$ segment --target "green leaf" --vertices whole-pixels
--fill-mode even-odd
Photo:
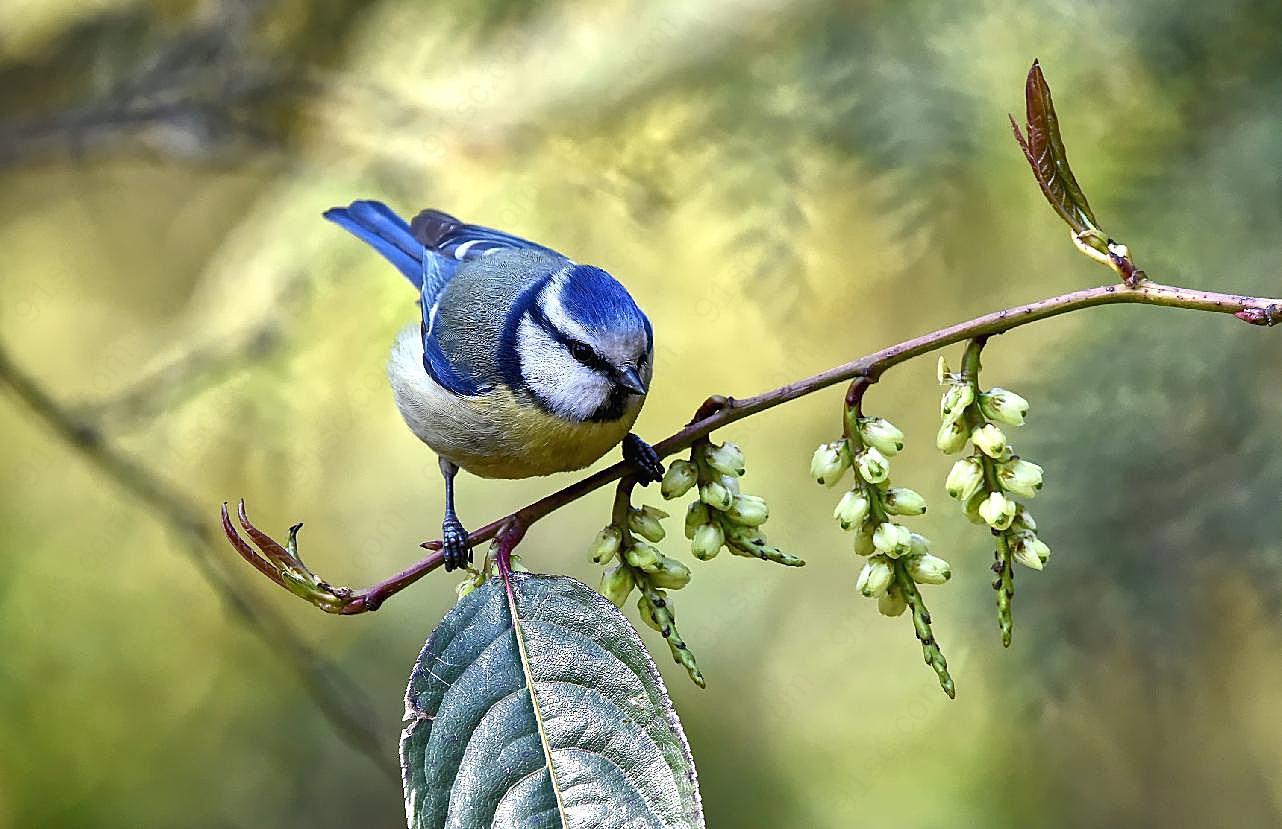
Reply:
[[[1010,118],[1015,137],[1022,149],[1045,196],[1055,210],[1077,234],[1085,234],[1083,240],[1107,254],[1107,237],[1099,228],[1096,218],[1069,165],[1050,91],[1039,63],[1034,60],[1026,79],[1026,137],[1022,134],[1014,118]]]
[[[491,827],[704,827],[694,764],[679,721],[656,668],[635,631],[613,605],[586,585],[566,577],[515,573],[508,589],[498,577],[467,595],[442,621],[426,643],[410,678],[401,753],[408,822],[412,829]]]

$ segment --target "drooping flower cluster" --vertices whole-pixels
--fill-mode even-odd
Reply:
[[[1004,645],[1009,645],[1011,637],[1011,603],[1014,591],[1013,561],[1036,570],[1042,570],[1050,557],[1050,549],[1038,536],[1033,518],[1026,506],[1015,499],[1032,499],[1043,486],[1043,468],[1015,454],[1001,426],[1022,426],[1029,410],[1027,400],[1011,391],[995,387],[985,391],[978,388],[979,353],[983,343],[973,342],[966,352],[961,373],[953,373],[943,358],[939,360],[938,379],[944,387],[940,410],[942,423],[935,444],[946,454],[960,453],[969,441],[973,452],[954,463],[944,484],[949,495],[962,503],[965,515],[971,522],[989,527],[995,539],[994,588],[998,594],[999,620]]]
[[[854,532],[853,552],[867,559],[856,580],[856,589],[864,596],[877,599],[878,611],[887,616],[898,616],[911,606],[915,630],[922,645],[925,660],[937,673],[942,686],[951,698],[955,690],[946,663],[930,629],[930,618],[917,584],[942,584],[952,576],[948,562],[930,552],[929,540],[900,523],[897,518],[925,514],[926,502],[920,494],[911,489],[890,485],[890,459],[903,448],[903,432],[882,417],[864,417],[856,404],[846,408],[846,437],[818,447],[811,461],[811,474],[819,484],[832,488],[842,481],[848,470],[854,470],[854,485],[840,498],[833,515],[843,530]]]

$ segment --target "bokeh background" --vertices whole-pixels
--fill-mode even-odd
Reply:
[[[405,678],[424,637],[453,602],[455,577],[435,574],[370,616],[329,618],[254,575],[216,533],[218,504],[242,496],[261,525],[277,534],[299,519],[308,563],[336,584],[366,585],[410,563],[438,530],[442,495],[434,458],[400,424],[383,376],[390,339],[417,311],[403,279],[319,213],[357,197],[379,197],[407,213],[430,205],[541,240],[620,275],[656,324],[658,376],[638,430],[653,439],[677,429],[708,392],[751,394],[955,320],[1109,278],[1073,251],[1009,135],[1029,62],[1039,56],[1055,92],[1072,160],[1102,222],[1155,277],[1196,286],[1278,296],[1282,282],[1282,5],[1268,2],[835,2],[772,0],[566,2],[11,0],[0,4],[0,827],[394,827],[404,820],[394,764]],[[699,692],[650,637],[693,744],[712,827],[1262,826],[1282,823],[1282,384],[1282,339],[1226,317],[1118,306],[1057,319],[998,338],[987,350],[986,382],[1022,391],[1034,408],[1015,445],[1047,468],[1047,490],[1032,506],[1056,555],[1045,574],[1019,573],[1014,646],[999,647],[986,536],[962,520],[941,487],[949,462],[933,451],[937,398],[932,358],[896,368],[867,400],[910,434],[893,474],[935,504],[918,526],[954,564],[954,581],[927,593],[959,690],[955,703],[941,694],[905,619],[884,619],[852,589],[859,564],[829,516],[835,496],[808,481],[809,454],[838,427],[838,389],[727,429],[749,456],[747,487],[772,503],[771,538],[810,562],[799,571],[721,555],[675,598],[683,631],[710,682]],[[597,581],[583,548],[608,515],[604,491],[537,525],[522,549],[531,567]],[[572,478],[518,482],[461,481],[462,518],[474,527]],[[685,556],[677,528],[664,550]]]

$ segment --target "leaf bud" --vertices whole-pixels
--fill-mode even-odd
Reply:
[[[707,507],[702,501],[694,501],[688,506],[684,524],[684,534],[689,539],[693,539],[697,528],[712,521],[711,516]]]
[[[880,417],[859,418],[858,431],[860,437],[866,445],[877,448],[884,456],[891,457],[903,449],[904,433],[887,420]]]
[[[907,570],[913,581],[923,584],[943,584],[951,577],[951,569],[949,563],[941,558],[927,553],[906,559]]]
[[[875,447],[870,447],[860,452],[856,459],[856,464],[859,475],[864,481],[874,484],[886,481],[889,475],[889,463],[885,456]]]
[[[671,462],[662,480],[660,490],[663,497],[670,500],[682,496],[697,483],[697,467],[689,461],[684,459],[679,459]]]
[[[881,556],[873,556],[864,566],[857,577],[856,588],[861,594],[867,597],[879,597],[887,591],[893,579],[893,566],[888,558]]]
[[[660,556],[658,569],[650,574],[650,581],[658,587],[668,589],[681,589],[689,583],[691,576],[691,572],[685,564],[677,560],[671,558]]]
[[[724,474],[740,476],[745,472],[745,458],[740,448],[734,443],[728,442],[719,446],[709,443],[704,451],[704,457],[707,463],[715,470]]]
[[[996,530],[1006,530],[1011,526],[1018,505],[1001,492],[992,492],[978,507],[977,512],[989,526]]]
[[[978,459],[974,457],[957,460],[949,471],[945,484],[948,495],[964,502],[979,490],[984,482],[983,469]]]
[[[838,441],[821,445],[816,451],[812,458],[810,470],[812,475],[819,484],[830,487],[836,485],[839,481],[850,464],[849,454],[844,441]]]
[[[972,431],[971,440],[975,447],[991,458],[1001,458],[1005,452],[1007,447],[1007,438],[998,426],[988,423]]]
[[[709,482],[700,485],[700,499],[711,508],[721,511],[727,510],[733,502],[734,495],[719,482]]]
[[[894,515],[912,516],[925,514],[927,507],[925,500],[920,494],[910,488],[902,487],[892,487],[883,494],[883,501],[888,513]]]
[[[942,397],[940,411],[943,422],[954,422],[960,419],[969,405],[974,401],[975,397],[974,387],[968,382],[954,382],[948,386]]]
[[[969,437],[967,431],[960,421],[944,421],[937,434],[936,441],[937,448],[945,454],[954,454],[964,447]]]
[[[897,585],[892,585],[885,594],[878,598],[878,611],[883,615],[890,617],[896,617],[902,614],[907,608],[907,603]]]
[[[763,498],[751,495],[738,495],[731,507],[727,512],[728,516],[738,523],[747,526],[755,527],[765,523],[769,515],[768,505]]]
[[[998,465],[998,480],[1007,491],[1026,498],[1033,498],[1043,486],[1043,468],[1036,464],[1019,458],[1014,458]]]
[[[601,530],[597,535],[589,549],[589,553],[592,561],[598,564],[604,564],[613,559],[619,550],[622,534],[617,527],[610,525]]]
[[[661,518],[668,518],[668,513],[647,505],[640,508],[630,508],[628,515],[629,528],[635,533],[651,542],[657,542],[662,540],[666,534],[660,522]]]
[[[692,536],[691,552],[698,560],[709,560],[717,555],[725,543],[724,532],[718,523],[706,523],[696,528]]]
[[[655,573],[661,565],[662,555],[658,549],[649,544],[639,541],[624,551],[624,558],[629,565],[649,573]]]
[[[902,525],[891,522],[882,522],[873,533],[873,544],[877,552],[895,559],[910,550],[912,541],[911,534],[907,528]]]
[[[607,569],[603,573],[599,592],[618,607],[622,607],[634,586],[634,582],[631,572],[626,566],[619,565]]]
[[[1008,425],[1019,426],[1023,424],[1028,412],[1029,404],[1023,397],[1011,391],[995,387],[981,394],[979,400],[982,413],[991,420]]]
[[[870,504],[868,499],[861,489],[852,489],[844,494],[834,510],[833,516],[839,523],[843,530],[848,530],[852,527],[861,524],[869,513]]]

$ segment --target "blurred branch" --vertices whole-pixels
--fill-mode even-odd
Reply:
[[[1114,304],[1139,304],[1229,314],[1255,326],[1272,326],[1282,323],[1282,299],[1251,297],[1190,289],[1144,281],[1135,286],[1111,284],[1065,294],[989,313],[891,346],[820,373],[746,399],[712,396],[701,406],[687,426],[653,446],[661,458],[686,449],[719,428],[857,377],[875,381],[887,370],[906,361],[959,342],[998,335],[1028,324],[1074,311]],[[348,615],[375,610],[386,600],[444,563],[440,540],[422,543],[432,554],[382,582],[360,590],[330,586],[306,567],[296,552],[296,525],[286,546],[280,545],[248,522],[242,501],[239,512],[240,524],[258,548],[257,552],[237,534],[223,505],[224,534],[242,556],[271,580],[327,612]],[[469,547],[496,538],[506,526],[528,527],[535,522],[602,487],[631,474],[632,468],[625,462],[618,462],[485,526],[469,535]]]
[[[78,453],[150,508],[153,514],[182,540],[185,552],[205,580],[222,599],[227,608],[291,668],[340,739],[370,759],[381,770],[394,779],[399,779],[399,769],[386,752],[382,736],[378,732],[373,706],[350,678],[319,654],[292,630],[278,613],[251,598],[249,589],[212,550],[215,536],[192,501],[180,494],[177,488],[109,443],[94,420],[79,417],[57,402],[35,379],[20,368],[5,347],[0,346],[0,382],[12,389],[16,396]]]

